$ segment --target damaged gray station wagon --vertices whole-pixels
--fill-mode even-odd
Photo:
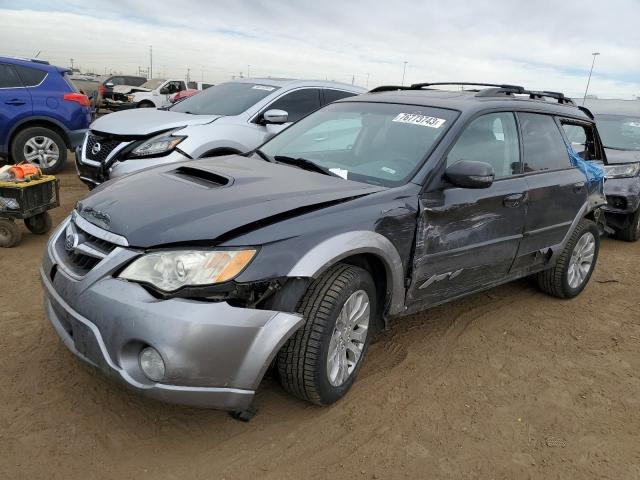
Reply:
[[[607,163],[593,119],[560,93],[528,91],[519,86],[482,84],[467,91],[438,90],[433,83],[407,87],[379,87],[371,93],[334,102],[299,121],[251,153],[164,165],[101,185],[82,201],[51,237],[41,269],[47,315],[66,346],[80,358],[147,395],[162,400],[247,413],[264,374],[272,365],[286,391],[309,402],[326,406],[341,398],[353,384],[373,336],[391,317],[399,317],[519,278],[532,275],[544,292],[563,299],[577,296],[587,284],[598,259],[600,207],[604,205],[601,180],[591,180],[571,158],[563,124],[584,128],[589,160]]]

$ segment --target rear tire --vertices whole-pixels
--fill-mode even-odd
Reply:
[[[57,132],[51,129],[44,127],[28,127],[18,133],[12,141],[11,156],[14,163],[28,162],[37,166],[46,174],[53,174],[59,172],[65,165],[67,158],[67,147],[65,142]]]
[[[19,243],[21,239],[21,233],[18,227],[14,221],[6,219],[0,219],[0,247],[9,248],[13,247]]]
[[[34,234],[41,235],[45,234],[49,232],[52,226],[52,221],[50,216],[48,212],[43,212],[32,217],[26,218],[24,221],[26,227]]]
[[[536,274],[539,288],[544,292],[555,297],[568,299],[577,296],[587,285],[597,262],[600,237],[598,229],[595,223],[586,219],[582,219],[572,234],[564,249],[561,253],[554,267]]]
[[[630,242],[634,242],[640,239],[640,208],[634,214],[630,214],[628,223],[625,227],[621,229],[616,232],[616,237],[623,241]]]
[[[359,267],[338,263],[310,285],[297,310],[304,315],[305,323],[288,341],[278,353],[277,366],[280,381],[285,390],[299,398],[318,405],[329,405],[343,397],[352,385],[362,364],[377,321],[378,309],[375,285],[369,272]]]

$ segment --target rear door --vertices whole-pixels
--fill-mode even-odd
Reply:
[[[588,188],[585,175],[570,163],[567,147],[555,118],[550,115],[520,112],[518,116],[522,136],[525,178],[529,186],[528,211],[524,234],[514,269],[535,267],[546,263],[552,252],[551,248],[561,244],[588,198]]]
[[[482,115],[468,125],[447,155],[447,167],[461,160],[481,161],[493,165],[496,177],[494,183],[488,188],[480,189],[462,188],[450,185],[423,194],[420,200],[421,209],[418,223],[412,280],[407,302],[427,306],[492,285],[503,280],[509,273],[524,231],[527,196],[527,183],[521,173],[519,139],[515,116],[510,111]]]
[[[9,147],[8,142],[8,135],[13,127],[19,120],[32,114],[32,102],[30,94],[23,84],[15,68],[9,64],[0,63],[0,143]]]

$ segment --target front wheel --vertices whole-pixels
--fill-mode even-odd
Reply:
[[[330,269],[321,277],[313,282],[302,299],[298,311],[304,315],[305,323],[288,341],[278,354],[277,363],[280,382],[287,391],[297,397],[318,405],[328,405],[343,397],[354,382],[367,350],[378,315],[376,288],[370,273],[359,267],[339,263]]]
[[[586,219],[582,219],[572,234],[564,249],[561,253],[554,267],[537,274],[537,279],[540,289],[550,295],[560,298],[572,298],[578,295],[587,285],[595,267],[599,251],[600,234],[595,223]]]

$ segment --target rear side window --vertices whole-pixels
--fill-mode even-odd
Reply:
[[[23,87],[22,83],[17,73],[14,68],[10,65],[0,64],[0,88],[18,88]]]
[[[573,149],[579,156],[585,160],[594,160],[598,159],[597,151],[594,132],[592,127],[580,124],[574,124],[566,121],[562,121],[562,126],[568,141]]]
[[[127,77],[126,82],[127,85],[134,86],[139,86],[146,82],[146,78],[136,77]]]
[[[112,77],[105,83],[110,83],[114,85],[125,85],[127,84],[127,80],[126,77]]]
[[[545,115],[528,113],[517,113],[521,124],[524,158],[524,172],[547,171],[567,168],[571,166],[566,146],[559,129],[553,117]]]
[[[39,85],[44,79],[47,75],[47,72],[40,70],[23,66],[16,65],[15,67],[25,87],[31,87]]]
[[[493,166],[496,178],[501,178],[520,173],[520,162],[518,134],[514,115],[509,112],[501,112],[484,115],[472,121],[457,141],[447,157],[447,167],[461,160],[467,160],[484,162]]]
[[[356,95],[355,93],[337,90],[329,89],[323,89],[324,99],[324,104],[328,104],[343,98],[351,97]]]
[[[285,95],[271,104],[267,109],[279,109],[288,112],[288,122],[295,122],[310,113],[314,111],[320,107],[320,89],[302,89],[291,92]]]

